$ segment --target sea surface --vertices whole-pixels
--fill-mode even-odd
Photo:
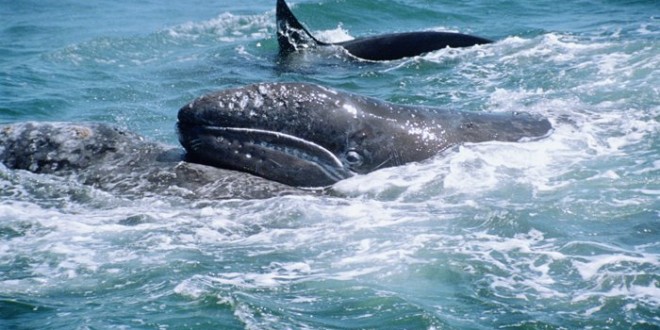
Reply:
[[[275,37],[275,1],[0,0],[0,123],[42,121],[111,123],[167,145],[178,146],[174,125],[179,107],[207,92],[259,82],[287,81],[310,82],[394,102],[480,112],[522,111],[549,117],[555,129],[548,138],[528,143],[480,143],[455,147],[428,161],[374,172],[337,183],[329,194],[308,194],[252,200],[214,200],[152,195],[124,196],[63,178],[0,167],[0,329],[660,329],[660,2],[637,0],[552,1],[498,0],[295,0],[291,9],[314,34],[329,42],[382,33],[421,30],[457,31],[495,39],[496,43],[464,49],[445,49],[410,59],[378,63],[359,61],[334,51],[308,52],[280,62]]]

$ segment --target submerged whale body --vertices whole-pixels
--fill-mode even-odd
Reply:
[[[178,114],[179,138],[191,161],[219,167],[244,171],[293,186],[310,187],[328,186],[357,174],[363,174],[382,168],[395,166],[427,159],[452,146],[470,142],[499,141],[520,142],[541,138],[548,135],[552,128],[550,122],[543,117],[522,113],[487,113],[465,112],[429,107],[399,105],[315,85],[302,83],[262,83],[217,92],[200,97],[182,108]]]
[[[327,43],[318,40],[303,26],[293,14],[284,0],[278,0],[276,8],[277,38],[281,55],[286,55],[301,49],[318,46],[340,46],[350,54],[361,59],[376,61],[394,60],[414,56],[449,47],[453,48],[466,47],[482,44],[492,43],[492,41],[484,38],[459,33],[428,31],[397,33],[361,38],[337,43]]]
[[[232,198],[265,198],[288,194],[302,194],[308,192],[242,172],[233,171],[184,161],[185,154],[184,150],[148,141],[141,136],[107,124],[97,123],[24,122],[4,125],[0,125],[0,164],[11,170],[25,170],[36,173],[63,176],[105,191],[133,196],[141,196],[153,194],[175,196],[194,199],[203,198],[219,199]]]

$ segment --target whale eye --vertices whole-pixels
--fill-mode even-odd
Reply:
[[[351,166],[358,166],[362,165],[363,161],[363,158],[361,154],[357,151],[353,149],[351,149],[346,153],[345,158],[346,162]]]

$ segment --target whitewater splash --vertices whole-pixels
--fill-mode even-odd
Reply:
[[[313,79],[307,66],[280,71],[268,54],[275,49],[273,13],[269,7],[245,16],[223,9],[207,18],[130,36],[104,36],[72,41],[30,60],[32,65],[13,77],[24,86],[7,84],[13,116],[19,122],[36,114],[46,120],[100,120],[119,124],[175,146],[173,109],[208,90],[263,80],[313,80],[323,84],[397,102],[453,107],[473,111],[526,111],[550,117],[556,130],[546,139],[522,144],[492,143],[459,146],[425,162],[387,169],[340,182],[325,196],[285,196],[262,200],[190,198],[173,195],[119,195],[68,179],[0,168],[0,327],[53,328],[321,328],[344,327],[379,328],[385,325],[400,328],[653,328],[659,326],[660,274],[658,123],[660,48],[650,40],[658,35],[657,23],[644,22],[620,31],[600,29],[591,33],[545,32],[503,38],[495,44],[460,50],[442,50],[416,58],[379,65],[337,60],[324,67],[326,53],[315,58]],[[351,37],[346,23],[320,34],[333,41]],[[38,85],[50,75],[58,80]]]

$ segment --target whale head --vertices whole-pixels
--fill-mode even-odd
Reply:
[[[381,167],[393,166],[430,157],[438,152],[402,130],[395,120],[364,111],[367,100],[379,101],[337,91],[311,84],[287,83],[262,83],[218,92],[200,97],[182,108],[178,115],[179,140],[189,154],[189,160],[215,166],[246,171],[273,180],[295,186],[306,187],[328,186],[359,173],[367,173]],[[397,148],[401,145],[406,145],[403,151]],[[414,149],[415,155],[405,155]]]
[[[0,125],[0,162],[10,168],[27,170],[37,173],[73,172],[83,170],[120,157],[138,149],[143,153],[148,152],[150,145],[139,136],[135,134],[111,125],[101,123],[26,122]]]

